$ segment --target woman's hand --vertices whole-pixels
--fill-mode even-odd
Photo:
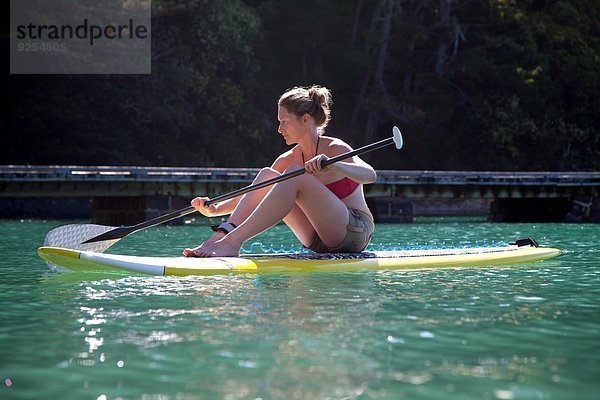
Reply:
[[[330,159],[324,154],[320,154],[305,162],[304,167],[307,173],[312,174],[317,174],[331,171],[332,164],[322,167],[322,163]]]
[[[196,197],[191,201],[191,205],[202,214],[208,217],[216,216],[217,212],[216,208],[214,204],[208,205],[204,204],[210,199],[207,197]]]

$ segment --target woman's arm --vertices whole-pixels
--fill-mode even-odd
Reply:
[[[315,174],[324,172],[327,173],[335,173],[349,178],[361,184],[367,184],[375,182],[377,175],[373,167],[359,157],[355,156],[346,160],[340,161],[321,168],[321,163],[330,158],[352,151],[351,147],[339,139],[333,139],[327,149],[325,154],[320,154],[308,161],[305,165],[307,172]]]
[[[339,174],[349,178],[361,184],[369,184],[375,182],[377,178],[376,171],[367,163],[355,155],[350,162],[342,161],[337,162],[325,167],[325,171]]]
[[[281,174],[283,174],[286,169],[292,164],[293,160],[293,150],[295,149],[291,149],[281,154],[273,163],[271,167],[271,168],[275,170]]]
[[[222,201],[218,203],[207,206],[204,203],[210,199],[207,197],[196,197],[191,201],[191,205],[195,208],[202,214],[208,217],[213,217],[227,215],[231,214],[243,196],[241,195],[234,198]]]
[[[234,211],[241,199],[243,195],[241,195],[234,198],[222,201],[218,203],[207,206],[204,203],[210,199],[207,197],[198,197],[192,200],[191,204],[202,214],[210,217],[228,215]],[[290,160],[292,156],[292,152],[291,150],[280,155],[274,162],[271,168],[281,173],[289,166],[291,162]]]

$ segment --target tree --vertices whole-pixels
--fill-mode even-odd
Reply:
[[[156,165],[265,166],[286,147],[276,137],[276,99],[285,89],[299,85],[322,84],[332,89],[334,97],[333,119],[327,131],[357,147],[389,135],[392,125],[399,125],[405,133],[406,149],[399,158],[395,152],[371,153],[370,160],[376,168],[403,169],[597,169],[600,165],[599,113],[600,3],[590,0],[501,0],[304,0],[225,0],[217,3],[206,0],[177,1],[159,0],[153,1],[153,74],[148,76],[8,76],[8,140],[0,152],[8,163],[152,164]]]
[[[390,125],[398,122],[417,139],[411,145],[412,152],[400,164],[419,168],[504,169],[554,169],[598,167],[598,99],[594,95],[598,90],[598,15],[600,7],[595,1],[581,1],[577,7],[570,2],[526,2],[459,0],[380,0],[374,8],[365,50],[369,57],[352,118],[354,124],[364,124],[367,140],[371,140],[381,125]]]
[[[599,152],[598,116],[596,111],[600,106],[596,95],[600,87],[597,67],[600,54],[598,29],[600,8],[597,2],[579,1],[577,8],[572,2],[560,1],[542,2],[529,1],[514,3],[506,2],[491,9],[493,24],[487,30],[490,34],[481,44],[485,51],[483,55],[490,65],[486,67],[494,72],[494,80],[502,84],[493,84],[486,87],[483,82],[475,82],[476,86],[469,89],[476,99],[473,122],[480,127],[479,140],[496,155],[496,164],[504,168],[539,169],[577,169],[598,168]]]
[[[227,0],[217,3],[206,0],[196,0],[187,2],[153,1],[153,73],[149,75],[105,75],[11,76],[9,83],[9,94],[15,101],[10,123],[12,131],[21,133],[11,136],[9,159],[13,162],[42,163],[202,165],[216,165],[225,166],[248,165],[259,152],[263,134],[261,113],[252,100],[256,84],[257,67],[252,45],[260,30],[260,21],[252,10],[239,0]],[[243,148],[250,151],[231,151],[236,148]]]

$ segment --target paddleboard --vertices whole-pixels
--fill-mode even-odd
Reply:
[[[346,271],[423,269],[445,267],[489,266],[517,264],[539,261],[555,257],[561,254],[560,249],[540,247],[531,244],[519,246],[515,244],[498,247],[429,249],[386,251],[378,251],[344,254],[289,253],[279,254],[252,254],[238,257],[196,258],[174,257],[146,257],[109,254],[52,247],[39,247],[38,252],[39,256],[50,264],[74,271],[125,271],[155,275],[207,275],[230,274],[285,273],[308,271]]]

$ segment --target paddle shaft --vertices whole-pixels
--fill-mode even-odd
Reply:
[[[100,241],[120,239],[130,234],[143,229],[161,224],[195,212],[197,210],[192,206],[187,207],[135,225],[115,228],[115,229],[90,239],[82,243],[90,243]],[[304,167],[262,182],[244,187],[215,197],[206,201],[206,205],[212,204],[227,200],[292,178],[304,174],[306,171]],[[390,137],[329,159],[322,162],[323,167],[351,157],[369,152],[389,145],[394,143],[394,137]]]
[[[289,179],[303,174],[306,172],[305,168],[301,168],[260,183],[247,186],[213,198],[204,203],[208,205],[230,199],[249,192],[255,190],[263,188]],[[360,148],[340,155],[329,159],[322,162],[322,167],[338,162],[351,157],[381,148],[390,144],[394,143],[393,138],[389,138]]]

